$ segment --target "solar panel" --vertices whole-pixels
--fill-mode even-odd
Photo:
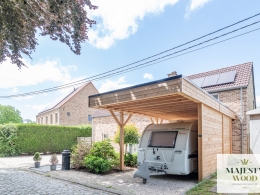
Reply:
[[[202,87],[206,87],[216,85],[218,81],[220,74],[215,74],[217,75],[213,75],[205,77],[204,81],[201,86]]]
[[[230,83],[235,81],[236,71],[232,71],[228,72],[220,74],[219,80],[218,80],[217,84],[221,84]]]
[[[194,82],[197,86],[201,87],[202,84],[205,78],[206,77],[200,77],[202,78],[193,79],[192,82]]]

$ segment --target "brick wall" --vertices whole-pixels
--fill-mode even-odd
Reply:
[[[56,124],[55,118],[55,114],[57,114],[59,118],[59,110],[57,109],[54,110],[52,110],[48,112],[45,112],[41,114],[36,116],[36,123],[39,124],[46,124],[46,116],[48,119],[47,124],[58,125],[59,123],[59,119]],[[52,123],[51,120],[51,116],[52,118]]]
[[[249,118],[246,114],[247,111],[254,109],[254,91],[253,86],[252,75],[251,75],[248,87],[242,89],[242,102],[241,101],[241,89],[236,89],[227,91],[219,92],[219,100],[227,106],[236,112],[238,115],[243,117],[243,153],[248,153],[249,151]],[[241,123],[238,119],[232,122],[233,129],[232,132],[233,136],[232,145],[233,153],[237,154],[241,153],[241,135],[242,137],[241,130]]]
[[[88,107],[88,96],[93,95],[98,93],[98,92],[92,83],[90,83],[83,88],[69,100],[63,105],[59,108],[60,116],[60,125],[67,126],[71,126],[76,125],[85,124],[89,123],[88,119],[88,115],[92,115],[93,114],[95,109],[91,108]]]
[[[88,115],[92,115],[94,113],[95,109],[91,108],[89,108],[88,103],[88,96],[95,94],[99,93],[98,92],[92,83],[89,83],[84,87],[70,99],[63,105],[59,108],[42,113],[36,116],[36,122],[37,124],[40,118],[40,123],[38,124],[46,124],[46,117],[48,118],[48,122],[47,124],[51,124],[67,126],[71,126],[92,123],[88,121]],[[55,123],[55,116],[56,112],[58,115],[58,121],[59,122]],[[53,123],[50,123],[51,119],[51,115],[53,119]],[[41,123],[41,118],[43,118],[43,123]]]
[[[106,117],[101,117],[93,118],[92,135],[93,142],[102,141],[104,138],[104,134],[108,135],[108,138],[112,140],[113,140],[118,127],[118,126],[113,117],[111,116],[104,116]],[[151,123],[150,119],[147,117],[146,117],[135,115],[134,114],[127,124],[134,124],[138,129],[140,134],[142,134],[143,130]],[[119,145],[112,142],[114,147],[115,147],[116,151],[119,151]],[[126,120],[127,116],[128,115],[124,115],[124,119]]]

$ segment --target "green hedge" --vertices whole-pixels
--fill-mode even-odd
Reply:
[[[91,137],[91,126],[82,126],[76,127],[60,126],[48,125],[26,124],[17,124],[15,125],[17,132],[17,139],[15,139],[14,143],[16,147],[17,153],[21,154],[22,153],[34,154],[36,152],[42,152],[44,153],[48,152],[55,153],[62,152],[65,148],[70,149],[76,142],[76,137]]]

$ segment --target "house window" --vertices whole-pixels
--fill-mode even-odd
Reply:
[[[219,100],[219,94],[217,93],[215,94],[211,94],[215,99]]]
[[[50,124],[53,124],[53,115],[50,115]]]
[[[41,119],[41,124],[43,124],[43,116]]]
[[[70,112],[67,112],[67,116],[70,116]]]
[[[104,134],[103,138],[104,136],[104,140],[108,139],[109,138],[108,134]]]
[[[45,120],[47,126],[48,122],[48,116],[46,116],[45,118],[46,122]]]
[[[91,122],[92,120],[92,116],[90,115],[88,115],[88,121]]]
[[[57,125],[58,121],[58,113],[55,113],[55,122]]]

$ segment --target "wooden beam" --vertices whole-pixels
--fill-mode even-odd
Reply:
[[[124,122],[124,113],[122,112],[120,112],[120,124],[121,122],[120,129],[120,170],[124,170],[124,124],[123,126]]]
[[[122,122],[121,124],[120,122],[112,110],[109,110],[109,111],[119,126],[121,126]]]
[[[162,119],[161,118],[160,124],[162,124],[164,120]]]
[[[124,125],[123,125],[124,127],[131,118],[133,114],[129,114],[128,117],[124,123]]]
[[[151,121],[154,125],[154,122],[151,116],[150,118]]]
[[[203,134],[203,106],[205,105],[201,104],[198,104],[198,180],[201,181],[202,181],[203,177],[203,136],[202,138]]]
[[[156,118],[156,124],[160,124],[158,122],[158,118]]]

